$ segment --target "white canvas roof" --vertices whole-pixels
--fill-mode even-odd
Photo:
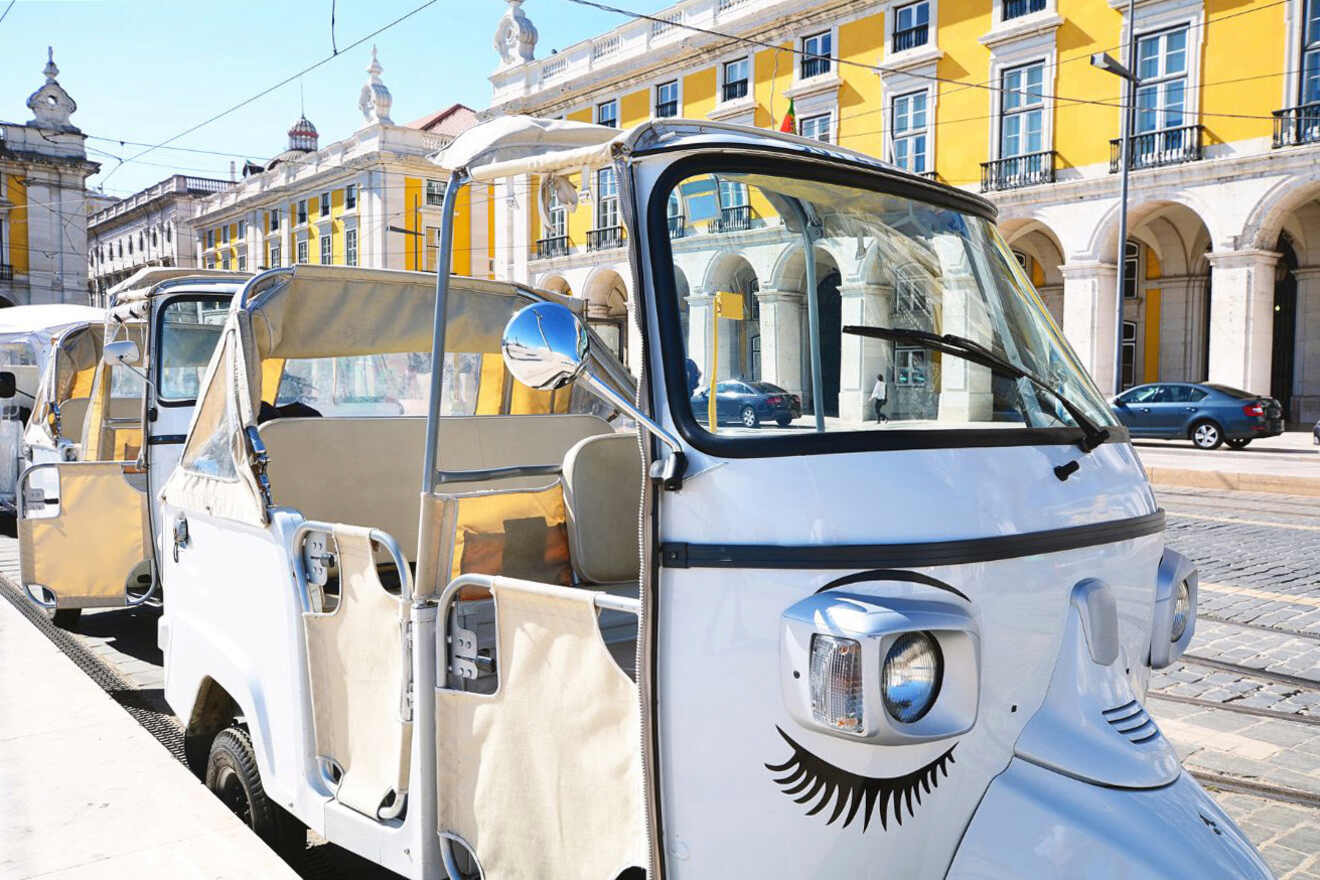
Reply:
[[[179,278],[192,277],[211,279],[225,279],[244,280],[251,277],[251,273],[241,273],[222,270],[181,267],[144,267],[128,278],[110,288],[107,292],[108,302],[119,303],[146,298],[156,286],[165,281]]]
[[[44,305],[26,305],[0,309],[0,335],[35,333],[49,335],[68,326],[81,323],[99,323],[105,320],[105,311],[93,307],[69,304],[48,304]]]

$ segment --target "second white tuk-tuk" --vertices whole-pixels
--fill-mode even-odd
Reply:
[[[57,340],[25,434],[17,496],[20,573],[28,597],[46,609],[60,626],[73,626],[84,608],[138,605],[156,595],[160,583],[151,552],[151,535],[161,527],[153,498],[177,462],[201,376],[210,359],[232,293],[248,275],[150,267],[111,290],[104,323],[71,330]]]
[[[207,783],[269,840],[296,844],[303,826],[407,877],[672,878],[779,877],[1268,877],[1268,870],[1241,833],[1187,773],[1142,704],[1150,671],[1176,660],[1194,634],[1197,572],[1163,541],[1164,520],[1130,444],[995,229],[989,203],[831,145],[727,125],[667,120],[628,131],[514,117],[474,127],[449,147],[440,269],[432,290],[414,275],[304,266],[258,275],[235,301],[162,510],[171,525],[157,552],[173,592],[160,625],[168,701],[185,723],[189,755]],[[454,207],[464,186],[517,178],[570,202],[581,169],[613,169],[634,280],[640,378],[635,390],[585,322],[580,299],[447,275]],[[737,379],[804,395],[804,415],[727,425],[694,413],[695,385]],[[682,290],[675,265],[720,265],[779,252],[759,313],[759,356],[744,345],[754,290]],[[858,381],[899,368],[923,383],[902,417],[871,421],[845,398]],[[335,415],[341,391],[327,376],[353,375],[359,398],[398,400],[400,416]],[[268,419],[292,370],[317,403]],[[727,223],[721,199],[735,191],[745,215]]]

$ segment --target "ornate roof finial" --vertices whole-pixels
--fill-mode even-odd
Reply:
[[[508,7],[497,27],[493,44],[501,59],[501,67],[510,67],[533,60],[538,34],[536,29],[521,8],[524,0],[506,0]]]
[[[46,81],[40,88],[29,96],[26,103],[34,115],[34,119],[27,124],[37,127],[64,131],[75,131],[79,130],[70,121],[71,114],[77,110],[77,105],[56,79],[60,71],[53,61],[53,47],[48,46],[48,60],[43,70]]]
[[[365,71],[369,74],[367,83],[363,85],[359,97],[358,106],[368,124],[392,125],[393,122],[389,115],[392,104],[392,95],[380,78],[383,69],[378,60],[377,49],[373,44],[371,62]]]

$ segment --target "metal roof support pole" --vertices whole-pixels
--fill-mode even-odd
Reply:
[[[444,195],[437,262],[436,297],[433,330],[433,345],[431,359],[431,373],[422,490],[428,493],[434,491],[436,480],[436,446],[442,398],[447,314],[447,297],[451,271],[453,221],[458,193],[469,180],[462,170],[456,169],[452,173]]]

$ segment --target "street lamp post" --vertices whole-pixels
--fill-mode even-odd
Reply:
[[[1115,315],[1114,382],[1114,395],[1122,391],[1123,309],[1126,267],[1127,224],[1131,137],[1135,104],[1135,89],[1141,82],[1134,72],[1136,56],[1136,43],[1134,9],[1135,0],[1128,0],[1127,9],[1128,35],[1128,62],[1126,67],[1106,53],[1094,53],[1091,58],[1092,65],[1115,75],[1126,81],[1121,130],[1120,153],[1121,173]]]

